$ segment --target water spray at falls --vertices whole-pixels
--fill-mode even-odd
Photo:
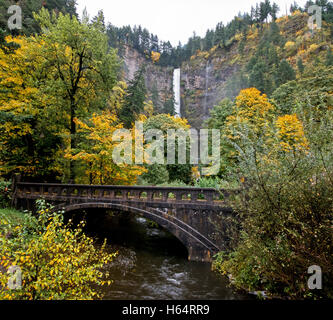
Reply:
[[[175,103],[174,105],[175,115],[179,117],[181,117],[180,104],[181,104],[180,97],[180,69],[175,69],[174,72],[173,80],[174,94],[174,99]]]

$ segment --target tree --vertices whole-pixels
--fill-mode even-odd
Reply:
[[[134,78],[129,82],[128,88],[123,107],[120,111],[119,116],[120,121],[123,122],[125,128],[129,129],[133,126],[134,122],[138,119],[139,115],[143,113],[144,109],[144,104],[146,96],[146,89],[144,75],[144,68],[140,68],[135,74]]]
[[[270,26],[269,39],[273,44],[277,45],[281,45],[283,38],[280,33],[280,29],[278,25],[275,21],[273,21]]]
[[[153,63],[157,63],[160,59],[161,55],[159,52],[152,51],[151,54],[151,58],[153,62]]]
[[[330,45],[327,51],[326,58],[326,66],[331,67],[329,66],[333,66],[333,56],[332,51]]]
[[[250,86],[252,86],[265,93],[270,94],[272,90],[272,86],[273,86],[271,77],[268,71],[268,67],[264,60],[262,59],[258,59],[256,63],[251,70],[249,74],[249,82]]]
[[[272,95],[272,99],[279,112],[283,114],[291,114],[295,113],[300,114],[309,119],[314,119],[320,123],[324,114],[327,112],[327,108],[331,103],[331,93],[333,90],[333,67],[328,68],[324,66],[317,69],[311,69],[309,72],[305,71],[301,79],[297,81],[290,81],[276,89]],[[302,110],[298,109],[302,106]]]
[[[309,146],[308,142],[305,136],[303,124],[298,118],[296,114],[291,115],[286,115],[278,117],[276,121],[276,126],[279,132],[277,132],[282,150],[286,152],[304,151],[308,150]]]
[[[300,10],[300,8],[298,4],[296,2],[295,0],[293,4],[291,4],[290,9],[290,13],[292,13],[298,10]]]
[[[190,126],[188,124],[186,119],[178,118],[172,116],[167,114],[161,114],[151,117],[144,122],[144,133],[151,129],[155,129],[163,131],[165,143],[167,140],[167,136],[168,130],[178,130],[180,129],[185,131],[189,130]],[[187,164],[177,164],[161,165],[159,164],[151,167],[151,165],[147,165],[148,172],[142,176],[143,178],[148,180],[148,182],[152,182],[156,181],[156,177],[149,181],[149,177],[153,177],[152,172],[157,172],[155,171],[160,170],[165,177],[165,169],[168,171],[169,181],[170,182],[177,180],[181,180],[188,184],[191,180],[192,167],[187,160]],[[176,140],[175,143],[175,158],[178,159],[178,145]],[[165,160],[167,156],[167,145],[165,148]]]
[[[45,178],[55,176],[58,172],[56,163],[58,158],[61,144],[60,134],[61,130],[59,125],[62,118],[55,111],[58,107],[56,99],[45,90],[44,84],[51,80],[51,76],[46,67],[46,59],[41,54],[43,43],[35,38],[13,38],[9,36],[5,39],[7,44],[15,44],[18,48],[9,54],[5,49],[0,49],[0,166],[0,174],[8,177],[15,172],[19,172],[27,179],[41,177]]]
[[[161,109],[160,105],[161,103],[159,95],[159,92],[156,83],[154,83],[151,90],[151,98],[154,108],[155,112],[160,113]]]
[[[46,59],[49,66],[49,71],[53,76],[53,80],[48,83],[50,90],[60,97],[59,106],[65,115],[69,114],[68,129],[71,149],[76,149],[76,127],[75,118],[89,111],[105,108],[110,93],[117,80],[117,75],[119,66],[117,56],[115,50],[108,48],[107,37],[102,31],[97,22],[90,26],[85,22],[80,23],[75,16],[65,15],[60,13],[58,17],[55,14],[51,15],[43,8],[40,13],[34,15],[36,20],[40,23],[43,33],[39,38],[44,42],[43,49],[43,54]],[[70,162],[70,178],[72,181],[75,177],[73,162]]]
[[[173,116],[175,115],[175,111],[174,106],[175,105],[174,101],[174,97],[173,97],[169,99],[164,103],[163,109],[163,113],[166,114],[171,114],[169,115]]]
[[[78,167],[81,163],[83,173],[76,180],[77,183],[85,183],[105,185],[128,185],[135,184],[137,177],[145,171],[144,167],[128,164],[119,164],[114,162],[113,157],[113,153],[118,144],[114,139],[115,131],[123,128],[115,114],[105,111],[99,115],[94,113],[88,123],[75,119],[80,137],[77,150],[75,153],[70,148],[65,156],[73,161],[78,162]]]
[[[277,15],[279,11],[280,10],[278,5],[275,3],[274,2],[271,8],[271,15],[274,23],[277,18]]]
[[[46,0],[42,1],[38,0],[20,1],[18,5],[21,6],[23,19],[22,20],[22,30],[9,30],[7,24],[8,19],[10,15],[7,12],[8,8],[19,1],[5,0],[0,0],[0,29],[5,30],[5,35],[10,35],[14,36],[23,35],[29,36],[41,32],[40,26],[38,24],[33,15],[34,12],[39,12],[43,7],[50,12],[54,12],[55,14],[59,14],[60,12],[64,14],[69,14],[72,16],[77,16],[75,4],[76,6],[75,0]]]
[[[304,71],[304,67],[305,69],[303,62],[301,58],[299,58],[297,62],[297,66],[300,73],[302,75]]]
[[[285,60],[282,60],[277,69],[275,82],[276,80],[276,86],[278,87],[287,82],[292,80],[296,79],[296,75],[294,70],[290,64]]]
[[[210,129],[223,129],[225,126],[227,118],[231,115],[232,111],[233,103],[230,99],[227,98],[222,100],[219,104],[213,107],[210,111],[210,118],[205,122],[205,126]]]
[[[267,292],[269,296],[289,297],[291,299],[329,299],[333,297],[332,284],[333,275],[332,264],[332,235],[331,216],[333,201],[331,195],[333,191],[332,177],[333,171],[332,134],[333,114],[328,102],[323,102],[321,120],[304,117],[303,110],[319,107],[306,97],[303,102],[290,97],[292,105],[288,106],[291,111],[295,104],[299,105],[299,114],[291,114],[278,117],[274,122],[274,126],[270,126],[269,139],[251,136],[248,131],[239,129],[234,132],[238,135],[237,142],[233,139],[237,154],[237,172],[228,176],[233,181],[243,181],[239,185],[240,192],[233,199],[233,209],[240,214],[242,235],[232,252],[220,252],[214,266],[223,274],[232,274],[236,287],[252,290],[262,290]],[[323,282],[330,284],[321,290],[311,291],[307,285],[307,279],[304,275],[304,265],[312,265],[313,260],[329,273],[323,275]],[[305,84],[302,95],[310,88],[309,83],[314,84],[313,78]]]
[[[261,137],[265,137],[270,124],[273,121],[275,108],[269,101],[266,95],[261,93],[260,91],[255,88],[250,88],[248,89],[242,90],[236,99],[233,107],[232,114],[227,119],[225,132],[229,140],[235,141],[239,141],[240,138],[239,131],[244,130],[246,131],[248,136],[254,139],[258,139]]]

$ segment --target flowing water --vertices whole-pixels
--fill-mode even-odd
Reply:
[[[174,106],[175,111],[175,115],[181,117],[180,104],[181,104],[180,97],[180,69],[175,69],[174,71],[173,80],[174,94],[175,108]]]
[[[108,247],[109,252],[120,251],[116,259],[107,268],[114,283],[104,291],[105,299],[120,300],[151,300],[155,299],[164,300],[217,300],[248,299],[248,296],[243,296],[232,291],[226,279],[210,270],[210,264],[187,261],[187,250],[174,236],[143,218],[117,214],[113,217],[107,214],[92,214],[93,218],[88,221],[88,233],[92,236],[102,239],[107,238],[108,242],[113,244]]]

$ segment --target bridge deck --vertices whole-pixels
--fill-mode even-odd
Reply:
[[[198,261],[210,261],[213,254],[221,251],[228,242],[227,238],[220,235],[226,233],[229,214],[233,214],[232,209],[227,206],[229,194],[225,189],[219,191],[212,188],[194,188],[139,186],[107,186],[41,183],[30,183],[13,180],[13,204],[18,208],[23,208],[34,211],[35,200],[43,198],[54,205],[56,210],[61,209],[65,212],[98,208],[104,208],[112,210],[120,210],[141,215],[156,222],[174,235],[188,248],[189,260]]]
[[[90,202],[94,201],[105,202],[124,202],[136,204],[148,204],[153,207],[158,207],[162,205],[165,207],[187,207],[198,208],[217,209],[225,206],[224,198],[229,195],[224,190],[218,191],[212,188],[191,188],[169,187],[137,186],[107,186],[85,185],[59,184],[50,184],[30,183],[18,182],[14,191],[14,197],[18,199],[36,199],[43,198],[47,200],[59,202],[68,202],[72,203],[85,201]]]

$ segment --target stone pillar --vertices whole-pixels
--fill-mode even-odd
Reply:
[[[206,262],[212,262],[211,253],[209,250],[197,247],[195,245],[188,248],[188,259],[189,261]]]

